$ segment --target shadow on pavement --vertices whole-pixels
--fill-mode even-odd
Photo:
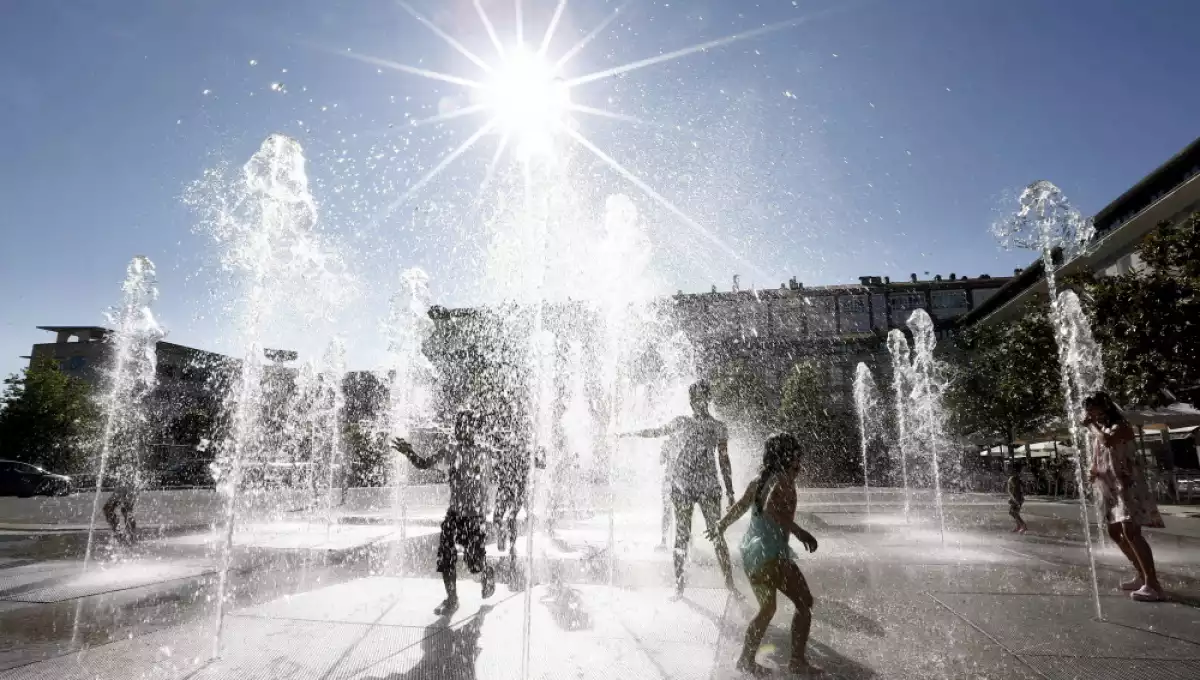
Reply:
[[[817,599],[814,604],[813,613],[814,619],[839,630],[865,634],[872,637],[881,638],[886,636],[886,630],[875,620],[853,609],[840,601],[827,599]]]
[[[540,599],[540,603],[546,607],[552,618],[562,630],[570,632],[592,629],[592,619],[578,591],[563,583],[557,582],[550,585],[545,596]]]
[[[450,616],[443,616],[425,629],[425,636],[421,643],[422,656],[414,666],[406,671],[391,673],[387,675],[362,675],[363,680],[476,680],[476,662],[480,652],[479,640],[485,616],[492,610],[492,605],[485,605],[465,624],[457,628],[447,628],[450,621]]]
[[[843,655],[832,648],[809,637],[807,659],[840,680],[868,680],[878,677],[874,670]],[[763,638],[762,648],[771,647],[778,651],[768,656],[773,657],[778,654],[779,658],[770,658],[777,667],[786,667],[791,648],[790,619],[777,616]],[[685,596],[682,601],[699,613],[713,621],[720,631],[721,638],[731,641],[730,650],[739,650],[746,631],[744,626],[736,624],[695,603]],[[733,603],[740,607],[747,616],[753,616],[757,611],[756,605],[750,601],[735,597]],[[882,628],[875,622],[843,605],[841,610],[851,612],[854,616],[868,621],[882,632]],[[733,664],[733,659],[723,659],[722,663]]]

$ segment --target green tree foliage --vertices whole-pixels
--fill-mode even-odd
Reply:
[[[36,464],[57,472],[76,472],[85,468],[87,457],[86,451],[98,421],[98,415],[87,384],[65,375],[53,359],[42,359],[36,361],[19,376],[14,374],[4,381],[5,387],[0,403],[0,456]]]
[[[840,387],[832,385],[827,366],[811,360],[796,363],[783,383],[777,421],[779,429],[790,432],[798,436],[806,448],[807,465],[805,471],[808,483],[818,484],[850,481],[861,474],[860,466],[857,462],[858,440],[853,412],[847,395],[841,393]]]
[[[367,424],[360,422],[346,424],[343,434],[346,459],[348,463],[348,485],[357,487],[378,486],[386,485],[390,474],[389,466],[390,458],[386,433],[376,432]]]
[[[1094,335],[1102,345],[1107,387],[1126,403],[1157,404],[1166,400],[1161,390],[1165,388],[1181,396],[1200,385],[1200,299],[1196,296],[1200,285],[1200,213],[1195,213],[1177,224],[1164,223],[1138,245],[1137,252],[1146,269],[1112,277],[1096,277],[1084,283],[1087,307],[1092,319]]]
[[[724,417],[759,427],[770,428],[775,425],[776,415],[772,389],[748,360],[738,357],[727,362],[716,372],[711,381],[713,403]]]
[[[1044,300],[1032,304],[1018,319],[1000,324],[974,327],[956,338],[957,351],[951,355],[950,381],[944,403],[948,411],[951,429],[958,435],[979,440],[1010,444],[1019,437],[1040,431],[1062,414],[1057,347]]]

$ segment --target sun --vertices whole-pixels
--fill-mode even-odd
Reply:
[[[522,47],[507,51],[479,92],[479,101],[490,114],[499,133],[513,141],[519,154],[527,157],[531,155],[552,155],[554,151],[554,137],[569,121],[572,105],[569,85],[558,75],[554,66],[539,54]]]
[[[569,0],[558,0],[546,30],[535,50],[527,49],[524,33],[522,0],[514,0],[516,11],[516,46],[506,49],[480,0],[474,0],[474,6],[499,59],[486,61],[413,8],[404,0],[395,0],[400,7],[487,75],[482,80],[430,70],[344,49],[314,45],[321,50],[381,67],[468,89],[470,103],[425,119],[411,121],[414,126],[437,124],[482,113],[486,121],[387,206],[372,223],[377,224],[433,180],[451,164],[487,136],[499,139],[478,193],[482,196],[508,148],[525,165],[527,192],[529,171],[535,157],[549,166],[555,166],[558,153],[572,142],[590,153],[723,252],[765,278],[765,272],[737,252],[653,188],[645,180],[599,148],[579,128],[574,113],[643,125],[651,124],[636,117],[574,102],[571,93],[575,88],[737,42],[799,25],[816,16],[832,13],[833,9],[766,25],[589,73],[565,79],[560,75],[565,65],[581,52],[620,15],[625,5],[617,8],[573,46],[561,54],[555,62],[545,59]]]

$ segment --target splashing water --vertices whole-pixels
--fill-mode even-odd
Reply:
[[[908,342],[901,330],[892,328],[888,335],[888,350],[891,358],[893,399],[894,399],[897,434],[896,446],[900,458],[902,481],[904,489],[904,513],[906,524],[910,521],[911,502],[909,482],[908,459],[911,446],[911,423],[912,415],[909,402],[912,386],[910,350]]]
[[[913,334],[912,369],[913,437],[917,446],[924,450],[932,466],[935,506],[943,544],[945,539],[945,520],[943,503],[941,451],[945,440],[944,413],[942,407],[942,395],[944,390],[943,367],[934,356],[936,337],[932,319],[924,309],[918,309],[911,314],[907,323]]]
[[[309,322],[326,317],[330,309],[353,288],[339,257],[318,235],[316,204],[309,189],[303,150],[297,142],[279,133],[268,137],[233,182],[225,179],[221,170],[211,171],[188,192],[188,203],[200,210],[201,228],[221,246],[221,266],[237,278],[243,293],[236,303],[240,346],[244,352],[233,387],[226,394],[224,407],[229,416],[228,436],[221,444],[217,463],[219,492],[225,496],[224,528],[220,548],[220,563],[213,643],[213,658],[219,656],[239,499],[246,463],[253,460],[261,464],[274,455],[263,421],[265,377],[262,338],[277,314]]]
[[[1058,294],[1056,253],[1066,262],[1078,255],[1094,235],[1094,225],[1073,207],[1058,187],[1042,179],[1029,185],[1019,197],[1020,207],[1015,215],[994,225],[992,231],[1003,246],[1038,250],[1044,270],[1051,316],[1058,348],[1061,382],[1067,421],[1077,453],[1075,457],[1081,521],[1090,565],[1095,609],[1098,618],[1103,618],[1084,481],[1084,469],[1090,436],[1078,425],[1083,421],[1082,402],[1083,396],[1101,386],[1098,353],[1091,355],[1094,344],[1076,297],[1071,293],[1074,307],[1069,314],[1063,307],[1066,300]]]
[[[104,377],[106,387],[100,400],[103,428],[100,436],[95,487],[83,565],[84,573],[89,569],[94,549],[94,537],[102,490],[107,476],[112,476],[116,488],[136,490],[142,484],[139,451],[143,448],[146,420],[145,401],[156,385],[157,343],[164,335],[151,310],[157,295],[155,266],[147,257],[137,256],[129,263],[122,287],[121,305],[106,316],[114,331],[107,338],[109,349]]]
[[[433,324],[426,313],[429,308],[429,276],[420,268],[410,268],[400,275],[403,291],[393,296],[389,318],[383,329],[384,336],[388,338],[388,354],[381,378],[387,389],[387,403],[375,428],[377,440],[381,439],[384,446],[394,437],[409,438],[414,427],[428,424],[431,411],[429,390],[436,370],[422,352],[422,343],[431,335]],[[409,465],[403,456],[392,454],[392,476],[390,482],[395,488],[394,510],[397,515],[401,541],[406,540],[408,526],[408,497],[407,490]],[[402,558],[398,566],[402,573],[406,566]]]
[[[857,363],[853,390],[855,405],[858,418],[863,473],[864,477],[863,490],[866,505],[869,527],[871,513],[868,450],[873,437],[876,436],[876,421],[879,398],[873,377],[866,363]]]
[[[323,462],[325,495],[324,504],[327,539],[335,522],[334,508],[337,503],[334,498],[339,487],[344,493],[346,474],[343,446],[342,418],[345,407],[344,381],[345,377],[345,350],[341,339],[335,338],[330,344],[323,358],[323,366],[319,378],[313,432],[314,466],[320,456]]]
[[[1104,619],[1099,597],[1098,578],[1092,544],[1085,482],[1086,478],[1085,467],[1090,468],[1090,459],[1094,444],[1092,432],[1081,425],[1084,419],[1083,398],[1103,389],[1100,352],[1075,291],[1065,291],[1056,298],[1053,306],[1062,373],[1062,380],[1069,428],[1076,453],[1075,458],[1076,483],[1079,490],[1080,513],[1087,546],[1097,618]],[[1096,510],[1097,533],[1101,536],[1102,519],[1099,506]]]
[[[1018,200],[1020,207],[1014,215],[993,224],[991,231],[1003,247],[1010,249],[1016,248],[1040,251],[1047,260],[1054,249],[1062,249],[1064,262],[1079,254],[1095,234],[1094,225],[1073,207],[1060,189],[1050,181],[1040,180],[1032,183],[1023,190]],[[1048,275],[1053,268],[1053,262],[1046,262]]]

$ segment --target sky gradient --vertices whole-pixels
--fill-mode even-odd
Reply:
[[[573,77],[778,22],[796,20],[790,27],[573,89],[575,102],[638,117],[642,124],[579,115],[579,132],[764,272],[756,276],[712,246],[698,247],[689,227],[582,149],[567,156],[598,226],[605,197],[623,192],[636,204],[665,291],[727,289],[736,273],[745,285],[774,288],[793,275],[810,285],[855,281],[859,275],[1004,274],[1034,259],[1031,253],[1002,253],[987,226],[1011,207],[1018,188],[1038,178],[1056,182],[1084,213],[1092,214],[1196,137],[1200,91],[1193,86],[1199,4],[1185,0],[925,1],[635,1],[566,68]],[[478,268],[488,244],[470,207],[496,143],[488,138],[390,213],[389,205],[481,124],[478,117],[413,128],[411,124],[462,98],[463,88],[369,65],[338,53],[346,50],[475,79],[480,71],[390,0],[203,2],[21,0],[5,5],[0,31],[0,272],[0,373],[18,371],[31,343],[51,340],[34,326],[103,324],[102,311],[117,302],[125,265],[133,255],[147,255],[158,264],[161,296],[157,314],[174,342],[236,353],[226,327],[229,277],[218,269],[217,249],[182,199],[188,186],[222,163],[240,167],[272,131],[293,135],[305,148],[323,235],[339,246],[363,286],[333,324],[346,332],[351,368],[372,367],[384,344],[375,332],[403,268],[420,265],[430,273],[434,301],[458,306],[479,301]],[[487,61],[496,56],[469,0],[440,0],[412,5]],[[611,13],[618,3],[572,0],[549,52],[559,55]],[[526,34],[539,40],[555,5],[552,0],[524,0]],[[484,2],[506,44],[515,32],[511,0]],[[281,331],[267,343],[312,348]]]

